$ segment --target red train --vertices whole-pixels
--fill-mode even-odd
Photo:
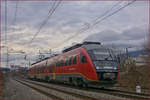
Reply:
[[[62,54],[58,55],[36,63],[31,66],[28,73],[28,77],[32,79],[37,79],[49,81],[53,81],[66,82],[80,86],[82,85],[86,86],[89,84],[101,84],[102,86],[107,85],[112,85],[117,82],[118,76],[119,76],[118,65],[116,60],[114,56],[112,55],[111,50],[104,47],[99,43],[97,42],[85,42],[82,44],[78,44],[69,48],[64,50]]]

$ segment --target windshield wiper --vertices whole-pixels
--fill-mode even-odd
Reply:
[[[105,58],[103,59],[108,60],[109,57],[111,57],[112,59],[113,61],[113,59],[111,55],[110,53],[109,56]]]

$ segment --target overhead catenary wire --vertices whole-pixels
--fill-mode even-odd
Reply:
[[[121,7],[113,12],[107,15],[100,20],[96,19],[99,20],[95,22],[87,28],[79,30],[77,33],[67,38],[59,44],[59,46],[72,39],[73,38],[77,36],[83,32],[84,32],[90,29],[96,25],[100,23],[104,20],[107,19],[107,18],[112,16],[120,11],[130,5],[134,3],[136,0],[132,0],[134,1],[129,2],[125,5]],[[58,46],[54,46],[56,47],[53,47],[53,49],[57,48]],[[103,14],[103,16],[104,16],[104,15]]]
[[[35,33],[27,45],[30,46],[35,38],[37,37],[41,30],[51,17],[58,7],[60,5],[61,1],[62,0],[59,0],[57,3],[57,0],[54,0],[53,3],[53,4],[50,8],[48,12],[48,16],[44,19],[36,33]],[[30,62],[30,56],[28,59],[29,61]],[[27,53],[25,58],[26,60],[27,55]],[[29,64],[30,67],[30,63]]]
[[[29,41],[29,45],[30,45],[40,32],[41,30],[51,17],[52,15],[60,4],[61,2],[61,0],[59,0],[56,4],[56,0],[54,3],[50,10],[49,9],[48,15],[44,21],[43,21],[38,30],[33,36],[31,40]]]
[[[100,16],[98,17],[94,20],[93,19],[93,24],[95,22],[106,15],[110,12],[116,7],[122,3],[124,1],[120,1],[115,4],[109,9]]]
[[[61,43],[61,44],[68,41],[73,38],[74,38],[74,37],[77,33],[77,35],[81,33],[82,31],[83,33],[85,29],[86,30],[90,28],[91,24],[89,23],[85,23],[84,26],[86,26],[82,28],[78,31],[77,31],[75,35],[71,36],[66,39],[62,42]],[[98,19],[102,18],[111,11],[117,6],[123,2],[121,1],[119,2],[118,2],[105,12],[100,16],[93,20],[92,23],[96,22]],[[56,48],[55,46],[54,48]]]
[[[90,23],[85,23],[84,25],[88,26],[84,28],[79,30],[80,31],[76,33],[78,33],[82,32],[82,31],[90,28],[92,22],[93,23],[94,23],[98,20],[102,18],[110,12],[116,7],[122,3],[124,1],[120,1],[115,4],[109,9],[100,16],[95,19]]]
[[[11,27],[12,31],[11,33],[15,32],[16,30],[16,28],[14,26],[16,25],[17,18],[17,14],[18,10],[19,0],[17,0],[15,5],[14,18],[12,20],[11,24],[13,27]],[[10,44],[9,47],[10,48],[11,48]],[[8,44],[7,43],[7,45],[8,45]]]
[[[20,0],[16,1],[15,10],[14,14],[14,18],[12,22],[12,25],[15,25],[16,23],[17,15],[18,9],[19,1]]]
[[[134,1],[129,2],[125,5],[117,10],[108,15],[102,19],[94,23],[93,25],[94,27],[97,23],[98,24],[107,18],[117,13],[126,7],[134,3],[136,0],[132,0]]]

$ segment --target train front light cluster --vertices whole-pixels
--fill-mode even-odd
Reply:
[[[117,70],[117,67],[110,66],[106,66],[100,67],[101,66],[96,66],[96,70],[105,69],[112,69]]]
[[[104,73],[103,76],[104,79],[115,79],[115,73]]]
[[[102,69],[98,66],[96,66],[97,71],[98,69]]]
[[[117,70],[117,67],[113,67],[114,70]]]

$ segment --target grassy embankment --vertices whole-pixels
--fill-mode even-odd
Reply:
[[[0,98],[2,98],[2,88],[3,84],[2,75],[1,68],[0,71]]]
[[[150,69],[149,65],[139,66],[135,66],[135,64],[131,64],[127,66],[129,67],[128,68],[126,67],[127,68],[124,67],[120,69],[121,73],[120,71],[120,78],[119,85],[122,86],[118,89],[129,91],[135,92],[136,91],[136,87],[137,85],[141,86],[142,90],[142,93],[150,93],[149,88],[150,90],[149,86],[150,88]]]

